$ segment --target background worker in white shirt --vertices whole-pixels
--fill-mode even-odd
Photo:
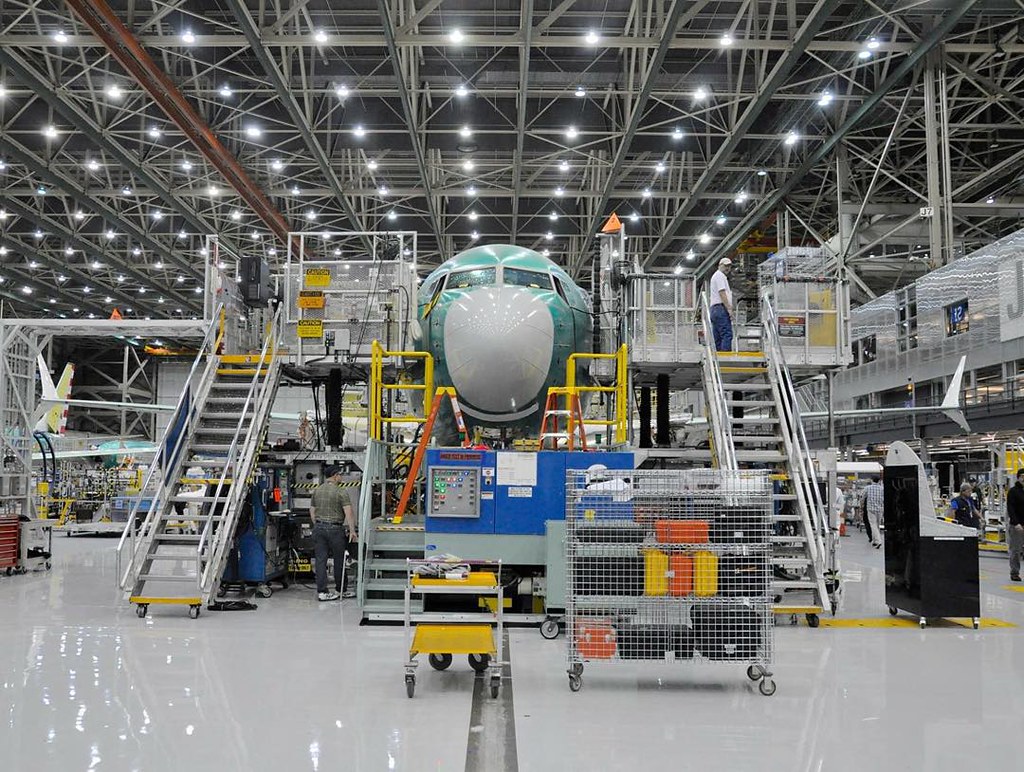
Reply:
[[[732,266],[732,261],[728,258],[722,258],[719,262],[717,271],[711,276],[709,293],[710,315],[716,351],[732,351],[733,335],[732,321],[733,311],[733,298],[730,286],[727,278]]]

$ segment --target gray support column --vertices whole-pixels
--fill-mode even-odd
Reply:
[[[943,154],[938,116],[937,81],[936,75],[941,59],[941,51],[937,49],[929,53],[926,59],[923,83],[924,90],[927,188],[928,207],[932,210],[928,220],[929,248],[932,265],[937,266],[945,264],[948,260],[943,240],[941,184],[942,170],[941,158]]]

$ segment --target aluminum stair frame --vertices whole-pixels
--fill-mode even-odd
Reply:
[[[728,407],[725,403],[725,393],[717,352],[715,348],[709,301],[706,291],[702,291],[700,303],[704,333],[704,352],[702,358],[702,366],[705,383],[705,392],[710,418],[714,448],[713,457],[717,459],[718,468],[731,471],[737,470],[738,466],[730,421],[728,419]]]
[[[203,406],[215,379],[219,360],[215,352],[220,340],[215,323],[211,323],[185,381],[186,385],[191,384],[204,357],[207,363],[196,387],[194,396],[188,400],[187,415],[183,426],[177,426],[192,389],[185,387],[158,443],[159,450],[141,487],[139,497],[130,512],[116,549],[116,571],[119,589],[126,592],[137,583],[137,579],[128,580],[136,575],[136,569],[141,569],[140,556],[148,556],[156,535],[155,527],[160,522],[172,492],[177,486],[194,430],[198,425]],[[147,492],[156,490],[150,501],[150,508],[138,528],[134,527]],[[171,454],[174,462],[169,466],[161,462],[167,455],[167,444],[176,429],[178,433]],[[124,548],[130,546],[130,558],[122,570]],[[212,318],[219,319],[222,308],[219,304]],[[158,482],[154,479],[159,468],[161,477]]]
[[[826,548],[824,537],[828,530],[827,515],[817,488],[811,455],[802,424],[795,390],[778,335],[774,310],[766,297],[762,305],[763,350],[779,423],[779,429],[788,457],[788,467],[804,531],[810,537],[806,542],[821,607],[826,609],[826,599],[830,599],[825,580],[825,573],[834,567],[826,566]]]
[[[358,576],[357,601],[360,608],[365,607],[370,563],[372,563],[374,530],[371,526],[373,507],[374,486],[386,482],[388,466],[388,450],[385,442],[368,438],[364,459],[360,491],[358,518],[358,533],[361,538],[357,552],[357,570]]]
[[[241,506],[248,489],[247,482],[255,465],[263,440],[280,379],[281,363],[276,353],[280,346],[282,335],[283,304],[276,311],[259,356],[255,363],[255,369],[214,494],[214,501],[209,503],[206,519],[196,550],[196,566],[202,605],[207,605],[218,589]],[[215,534],[211,534],[218,506],[228,474],[229,465],[234,469],[231,473],[232,480],[221,508],[221,523]],[[243,444],[239,444],[250,405],[252,405],[252,417]],[[208,538],[210,542],[209,555],[204,552]],[[261,370],[267,369],[261,380]],[[232,451],[240,451],[237,458]]]

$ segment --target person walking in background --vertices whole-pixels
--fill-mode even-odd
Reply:
[[[729,258],[723,258],[719,261],[718,268],[711,278],[709,292],[710,316],[716,351],[731,351],[733,343],[733,333],[732,320],[734,313],[733,298],[727,275],[731,272],[732,262]]]
[[[972,485],[968,482],[964,482],[960,487],[959,495],[951,499],[947,515],[959,524],[968,527],[979,528],[980,517],[971,494],[973,490]]]
[[[1017,582],[1021,581],[1020,570],[1021,559],[1024,548],[1024,468],[1017,470],[1015,485],[1008,491],[1007,498],[1008,529],[1007,536],[1009,556],[1010,580]]]
[[[338,485],[342,480],[342,469],[338,466],[330,466],[325,471],[325,481],[314,490],[311,500],[310,515],[313,525],[313,534],[315,561],[315,572],[318,600],[323,601],[338,600],[341,596],[345,574],[345,560],[348,540],[358,541],[355,518],[348,494]],[[329,555],[334,561],[335,590],[329,592],[327,584],[327,563]],[[346,524],[349,530],[346,536]]]
[[[871,482],[865,489],[865,512],[867,519],[867,524],[870,529],[869,538],[874,548],[880,548],[882,544],[882,539],[880,523],[884,517],[884,490],[879,477],[874,475]]]

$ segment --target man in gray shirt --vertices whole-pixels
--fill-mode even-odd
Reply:
[[[347,492],[338,486],[343,476],[341,466],[329,466],[325,471],[326,479],[312,494],[310,513],[313,529],[316,586],[319,601],[330,601],[340,599],[343,587],[345,557],[349,539],[357,541],[358,537],[353,509]],[[327,589],[327,559],[333,556],[335,587],[333,591]]]

